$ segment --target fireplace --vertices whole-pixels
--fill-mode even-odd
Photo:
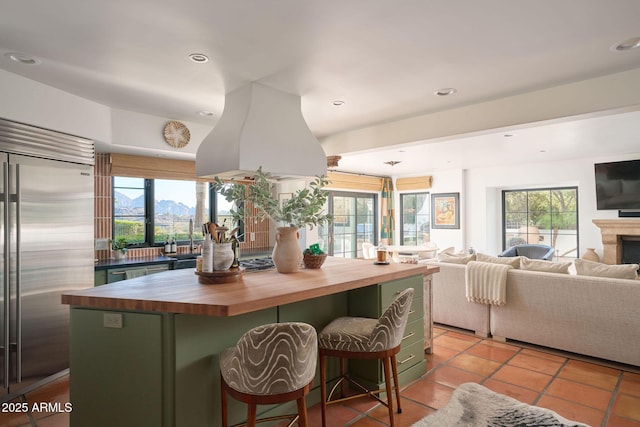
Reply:
[[[640,264],[640,237],[634,236],[621,236],[621,263],[626,264]]]
[[[593,223],[601,229],[603,248],[603,254],[602,258],[603,262],[609,264],[638,263],[640,260],[640,219],[629,219],[593,220]]]

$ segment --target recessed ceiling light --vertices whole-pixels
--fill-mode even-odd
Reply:
[[[506,133],[503,135],[505,138],[509,138],[515,136],[515,134],[513,133]]]
[[[611,47],[613,48],[610,49],[617,51],[626,51],[634,49],[640,47],[640,37],[635,37],[623,41]]]
[[[41,60],[37,59],[25,54],[17,52],[10,52],[3,55],[11,60],[22,64],[29,65],[37,65],[41,64]]]
[[[190,60],[196,63],[200,63],[199,64],[208,62],[210,60],[209,59],[205,54],[197,53],[193,53],[189,55]]]
[[[199,115],[205,117],[209,117],[214,115],[214,113],[210,111],[202,110],[198,112]]]
[[[455,94],[457,91],[457,89],[453,88],[442,88],[438,90],[432,93],[437,96],[447,96]]]
[[[341,100],[335,100],[334,102],[333,100],[333,105],[336,106],[341,106],[345,104],[345,102]]]
[[[387,164],[391,166],[394,166],[402,161],[387,161],[383,163]]]

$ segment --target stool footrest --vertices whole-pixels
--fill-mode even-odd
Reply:
[[[326,403],[328,405],[342,402],[366,396],[373,398],[388,408],[388,402],[380,398],[379,394],[388,391],[385,389],[370,390],[363,386],[355,380],[346,375],[340,377],[336,383],[331,389],[328,395]],[[332,399],[333,395],[336,390],[345,380],[363,392],[353,395],[340,397],[336,399]],[[390,399],[388,395],[386,399]],[[392,386],[392,391],[395,389]],[[399,414],[402,411],[398,411]]]

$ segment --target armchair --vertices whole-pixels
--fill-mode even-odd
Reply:
[[[513,246],[501,253],[498,257],[507,257],[524,256],[531,259],[552,260],[555,250],[552,246],[537,244],[522,244],[520,245]]]

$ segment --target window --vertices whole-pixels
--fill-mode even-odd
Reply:
[[[189,222],[193,220],[193,234],[194,240],[202,240],[202,225],[210,220],[211,204],[208,183],[195,181],[151,179],[122,177],[113,177],[113,239],[125,238],[130,245],[149,246],[160,245],[167,239],[185,243],[189,241]]]
[[[113,231],[112,235],[114,241],[120,238],[125,238],[129,244],[136,244],[143,243],[147,240],[145,222],[146,215],[145,206],[145,180],[140,178],[114,177],[113,182]]]
[[[235,226],[228,227],[233,223],[233,218],[230,212],[232,209],[237,210],[235,203],[226,201],[224,197],[219,193],[215,193],[215,197],[213,197],[214,203],[214,209],[213,207],[215,223],[222,226],[227,226],[231,231]],[[236,234],[239,242],[244,242],[245,238],[244,234],[245,230],[245,221],[240,221],[238,225],[239,229]]]
[[[556,249],[555,257],[578,257],[578,236],[577,187],[569,187],[567,188],[556,188],[525,190],[513,190],[503,191],[503,249],[519,244],[529,243],[536,244],[546,244]]]
[[[339,257],[354,258],[362,256],[362,243],[368,242],[376,245],[377,227],[377,195],[366,193],[330,192],[328,202],[328,209],[334,219],[332,224],[320,226],[318,231],[321,248],[330,255]]]
[[[400,195],[400,207],[402,214],[400,228],[400,240],[402,245],[420,245],[430,241],[430,208],[429,193],[405,193]]]

